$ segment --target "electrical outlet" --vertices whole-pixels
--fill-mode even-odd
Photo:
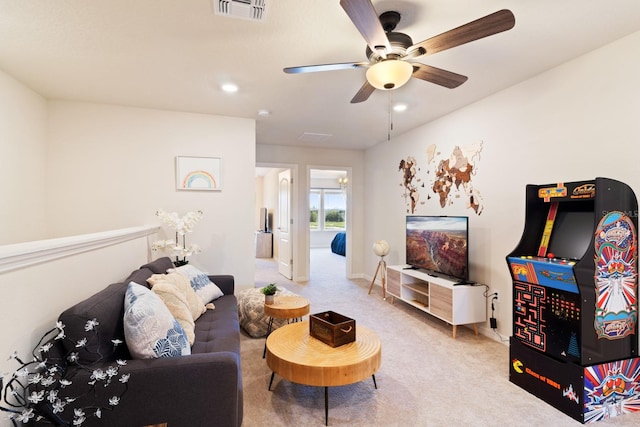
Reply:
[[[499,297],[498,292],[495,292],[495,301],[499,302]]]

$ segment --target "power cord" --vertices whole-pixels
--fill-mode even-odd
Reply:
[[[491,309],[490,326],[493,331],[499,338],[502,343],[508,341],[508,338],[504,338],[497,330],[497,320],[495,316],[495,301],[498,300],[498,295],[497,291],[487,296],[488,291],[484,293],[486,298],[491,298]]]
[[[497,320],[495,317],[495,307],[494,303],[498,298],[498,294],[499,293],[495,292],[494,293],[490,295],[492,297],[491,302],[491,308],[490,327],[495,331],[497,328]]]

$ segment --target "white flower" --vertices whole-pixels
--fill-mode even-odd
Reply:
[[[130,374],[123,374],[119,380],[120,382],[124,384],[127,383],[130,377]]]
[[[86,419],[84,411],[80,408],[76,408],[75,410],[74,408],[74,416],[73,425],[81,425]]]
[[[38,384],[43,378],[43,376],[42,375],[38,373],[28,378],[28,383],[33,384]]]
[[[161,240],[152,243],[152,250],[172,250],[171,255],[186,257],[199,252],[199,247],[193,245],[188,248],[184,247],[184,239],[182,246],[178,241],[178,236],[182,236],[193,231],[195,225],[199,222],[203,215],[202,210],[188,212],[181,219],[176,212],[168,213],[161,209],[159,209],[156,214],[166,226],[176,231],[176,241],[170,240]]]
[[[114,339],[112,340],[111,340],[114,345],[114,347],[118,347],[117,346],[123,343],[123,341],[119,339]]]
[[[65,326],[61,321],[57,321],[56,324],[56,328],[60,330],[61,332],[65,327]]]
[[[114,366],[111,366],[107,368],[106,373],[109,377],[112,377],[118,374],[118,368]]]
[[[125,360],[120,359],[116,360],[116,363],[120,366],[124,366],[128,363],[127,362],[126,360]]]
[[[59,399],[54,402],[52,402],[52,406],[54,414],[55,413],[59,413],[64,411],[65,404],[60,400]]]
[[[86,322],[85,327],[85,331],[90,331],[95,329],[99,324],[99,322],[95,318]]]
[[[78,361],[79,359],[79,353],[77,352],[72,352],[67,356],[67,360],[72,363],[74,363]]]
[[[87,339],[86,337],[77,341],[75,347],[78,348],[84,347],[87,343]]]
[[[95,412],[95,416],[98,418],[101,418],[102,413],[100,408],[97,408]]]
[[[45,353],[49,351],[53,346],[53,344],[49,342],[50,343],[45,344],[40,347],[40,351]]]
[[[51,376],[42,379],[41,384],[42,386],[47,387],[51,386],[52,385],[55,383],[55,379]]]
[[[53,402],[59,401],[58,396],[58,394],[59,390],[50,390],[48,394],[47,399],[50,403],[55,403]]]
[[[67,386],[72,384],[72,381],[71,381],[67,379],[61,379],[60,382],[61,387],[63,388]]]
[[[114,396],[109,399],[109,405],[114,406],[118,405],[119,403],[120,398],[118,396]]]
[[[44,400],[44,395],[45,391],[43,390],[39,392],[33,392],[29,395],[27,399],[32,403],[36,404]]]
[[[102,380],[106,378],[106,373],[101,369],[96,369],[92,372],[91,379],[94,380]]]
[[[27,422],[32,418],[35,416],[33,408],[29,408],[22,411],[22,413],[16,417],[16,420],[23,422]]]
[[[60,329],[60,331],[58,335],[53,339],[57,340],[63,339],[65,338],[65,334],[63,329]]]

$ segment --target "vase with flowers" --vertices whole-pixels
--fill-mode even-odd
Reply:
[[[108,355],[103,355],[99,347],[94,348],[93,343],[99,341],[98,323],[97,319],[90,319],[85,325],[86,336],[74,343],[72,351],[60,353],[56,350],[63,346],[59,342],[67,339],[62,322],[57,322],[56,327],[45,333],[36,345],[28,358],[20,358],[15,350],[9,359],[17,362],[19,366],[12,374],[4,374],[0,379],[0,388],[2,400],[0,410],[8,413],[13,426],[18,427],[18,423],[28,423],[49,424],[57,426],[80,426],[90,417],[102,418],[103,410],[114,410],[127,390],[130,374],[120,372],[121,368],[126,365],[126,360],[117,360],[113,365],[107,366],[100,362]],[[86,362],[82,356],[84,350],[98,356],[97,362]],[[124,341],[116,339],[112,340],[114,355],[117,347]],[[78,384],[80,378],[86,378],[86,383]]]
[[[186,239],[186,234],[193,232],[194,227],[201,219],[203,215],[203,211],[199,210],[189,212],[181,217],[175,212],[168,213],[160,208],[155,215],[159,217],[163,224],[175,231],[175,240],[170,239],[166,240],[160,240],[153,242],[151,247],[153,251],[162,250],[170,251],[171,256],[175,256],[174,264],[176,267],[188,264],[187,257],[201,252],[200,247],[194,243],[187,246]]]

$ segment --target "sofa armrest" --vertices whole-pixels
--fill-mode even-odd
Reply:
[[[130,374],[128,389],[112,411],[104,411],[101,420],[89,416],[84,426],[97,426],[112,425],[137,427],[156,424],[166,423],[170,426],[207,425],[238,427],[242,420],[242,383],[239,355],[229,352],[214,352],[171,358],[136,360],[128,360],[127,365],[120,368],[120,374]],[[90,373],[80,372],[74,377],[74,385],[87,383]]]
[[[208,275],[209,279],[218,286],[225,295],[234,295],[234,290],[235,284],[233,275]]]

